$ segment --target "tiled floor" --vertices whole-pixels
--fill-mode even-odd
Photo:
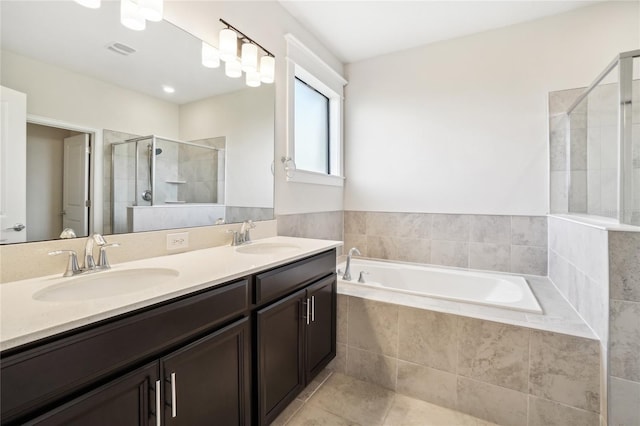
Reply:
[[[339,373],[335,373],[325,370],[299,395],[272,424],[272,426],[338,426],[355,425],[370,426],[374,425],[393,426],[489,426],[494,424],[483,420],[419,400],[404,396],[375,385]]]

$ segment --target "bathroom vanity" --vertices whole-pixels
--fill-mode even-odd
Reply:
[[[335,248],[339,242],[285,238],[292,248],[286,253],[238,253],[234,247],[221,247],[157,259],[166,266],[184,267],[175,283],[162,287],[164,294],[154,293],[154,289],[142,291],[129,310],[105,299],[96,304],[107,310],[99,316],[86,319],[86,324],[74,317],[74,307],[80,303],[30,301],[36,305],[24,310],[40,309],[45,316],[47,304],[54,312],[49,314],[58,325],[45,330],[36,325],[20,335],[3,325],[3,350],[1,354],[1,424],[192,425],[210,423],[236,425],[268,425],[336,355],[336,301]],[[36,279],[2,285],[25,284],[23,289],[2,288],[3,308],[9,304],[7,299],[21,292],[35,294],[33,290],[44,285]],[[216,268],[215,257],[225,260],[225,271],[215,273],[210,281],[197,282],[197,269]],[[69,312],[67,324],[59,318],[66,303]],[[3,312],[3,322],[17,320],[8,313]],[[204,258],[210,258],[210,262],[197,266]],[[136,298],[135,294],[127,297],[130,302]]]

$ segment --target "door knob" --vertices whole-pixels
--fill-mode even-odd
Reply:
[[[24,230],[26,227],[24,224],[18,223],[16,224],[15,224],[11,227],[10,228],[6,228],[6,230],[13,230],[17,232]]]

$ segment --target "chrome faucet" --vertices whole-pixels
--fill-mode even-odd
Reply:
[[[352,280],[350,271],[351,261],[353,254],[360,256],[361,254],[357,248],[354,247],[349,250],[347,258],[345,271],[343,276],[342,279],[348,281]]]
[[[67,253],[69,254],[69,259],[66,270],[63,275],[65,277],[102,270],[111,269],[106,254],[106,248],[119,246],[118,243],[107,244],[102,235],[98,234],[93,234],[85,240],[84,259],[84,264],[80,267],[76,252],[72,250],[58,250],[49,252],[49,255],[59,255]],[[94,243],[100,247],[99,259],[97,264],[97,266],[93,255]]]
[[[247,220],[243,222],[240,232],[240,238],[242,242],[243,243],[247,243],[251,242],[250,231],[250,230],[255,228],[257,226],[251,221],[253,220]]]

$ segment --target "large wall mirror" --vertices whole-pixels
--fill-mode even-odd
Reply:
[[[95,232],[107,234],[273,219],[274,98],[274,84],[248,88],[243,78],[226,78],[223,67],[213,69],[202,66],[202,41],[168,22],[148,22],[145,31],[132,31],[119,24],[119,2],[103,2],[99,10],[88,9],[69,1],[0,2],[1,35],[2,145],[0,152],[0,244],[57,239],[65,228],[72,228],[77,238]],[[20,130],[26,128],[26,138],[20,140]]]

